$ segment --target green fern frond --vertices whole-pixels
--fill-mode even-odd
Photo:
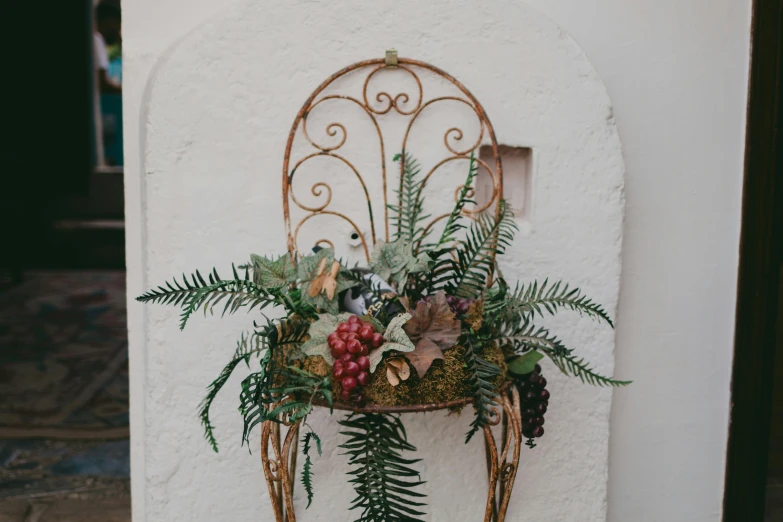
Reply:
[[[214,428],[209,417],[210,409],[215,398],[232,374],[235,368],[242,362],[249,365],[250,357],[255,354],[259,354],[265,351],[269,354],[268,346],[263,336],[256,334],[247,335],[243,334],[237,344],[237,348],[231,360],[223,369],[218,377],[207,387],[207,394],[200,404],[199,411],[199,416],[204,427],[205,431],[205,437],[215,452],[219,451],[218,450],[217,442],[214,436]]]
[[[240,412],[243,416],[244,422],[242,439],[243,443],[249,443],[249,436],[256,425],[268,420],[281,423],[283,419],[293,422],[301,420],[313,410],[313,402],[316,398],[322,400],[331,406],[333,402],[329,377],[322,378],[299,368],[277,364],[274,358],[265,357],[260,371],[248,375],[242,383],[242,390],[240,394]]]
[[[578,312],[592,318],[606,321],[610,326],[614,327],[612,320],[602,306],[594,302],[582,293],[579,288],[572,288],[567,284],[563,284],[561,280],[551,285],[547,279],[540,285],[536,282],[526,285],[518,285],[516,289],[506,297],[505,305],[510,311],[522,314],[530,314],[531,318],[537,314],[542,317],[545,311],[552,315],[556,314],[559,309],[563,308]]]
[[[564,374],[577,377],[583,382],[596,386],[605,386],[620,387],[629,385],[633,381],[622,381],[600,375],[589,367],[587,363],[582,359],[578,359],[569,353],[560,355],[548,350],[542,350]]]
[[[406,459],[402,457],[402,451],[416,451],[415,447],[408,442],[404,427],[399,416],[367,413],[351,414],[344,420],[338,421],[347,431],[340,432],[347,437],[346,442],[340,446],[350,458],[349,463],[354,469],[347,474],[354,476],[350,481],[354,486],[357,496],[353,499],[351,509],[361,509],[362,513],[357,522],[386,522],[391,521],[420,522],[420,519],[413,517],[425,514],[415,509],[426,504],[415,500],[426,496],[413,490],[422,484],[419,473],[410,467],[421,459]]]
[[[246,307],[250,310],[257,308],[262,309],[270,305],[282,304],[278,294],[255,284],[250,276],[249,271],[245,271],[245,276],[241,278],[232,264],[233,279],[222,279],[214,268],[206,281],[198,271],[191,275],[190,281],[183,273],[181,284],[176,278],[136,298],[138,302],[176,305],[182,308],[180,324],[180,330],[184,328],[191,315],[202,307],[205,313],[223,302],[223,316],[227,313],[234,313],[242,307]]]
[[[308,431],[304,436],[302,440],[303,448],[303,453],[306,458],[303,468],[302,481],[303,486],[306,492],[308,501],[307,508],[309,508],[313,499],[312,470],[312,463],[310,454],[311,446],[311,440],[315,440],[316,446],[319,457],[322,453],[321,440],[317,434],[313,431]]]
[[[504,253],[513,240],[514,234],[518,228],[514,221],[513,213],[504,200],[500,200],[499,204],[498,219],[486,213],[479,216],[469,229],[465,239],[460,241],[456,251],[456,261],[452,262],[453,271],[445,286],[446,292],[450,295],[466,298],[478,298],[486,288],[486,283],[495,267],[495,257]]]
[[[545,328],[535,326],[526,319],[519,323],[514,323],[510,324],[502,322],[495,322],[493,325],[495,329],[494,334],[483,340],[494,341],[502,345],[509,345],[516,353],[523,353],[532,350],[548,350],[557,355],[567,355],[572,352],[563,345],[559,339]]]
[[[410,244],[414,245],[424,240],[425,236],[425,229],[421,224],[431,215],[423,215],[423,206],[424,200],[421,196],[424,181],[418,179],[421,169],[419,162],[409,153],[394,155],[394,162],[401,162],[403,172],[399,190],[395,191],[398,196],[399,205],[387,205],[393,212],[391,219],[392,224],[396,229],[394,241],[401,240]]]
[[[491,381],[501,373],[500,368],[479,357],[475,352],[477,341],[471,336],[465,336],[463,343],[465,351],[463,357],[466,369],[469,375],[468,380],[472,395],[475,412],[475,417],[471,424],[471,429],[466,435],[466,444],[481,429],[489,423],[494,415],[493,410],[496,406],[495,400],[498,395],[497,386]]]
[[[285,353],[289,361],[300,358],[301,354],[298,350],[299,346],[307,340],[310,325],[310,321],[295,315],[268,320],[267,324],[258,332],[268,340],[268,345],[278,353]]]
[[[438,258],[444,249],[448,252],[452,243],[456,242],[458,232],[466,227],[462,223],[464,207],[470,203],[475,205],[475,201],[471,199],[469,195],[474,191],[473,185],[478,172],[478,165],[475,159],[475,154],[471,152],[468,173],[465,182],[460,189],[457,199],[444,227],[438,242],[433,245],[420,245],[426,250],[434,251],[433,258]]]

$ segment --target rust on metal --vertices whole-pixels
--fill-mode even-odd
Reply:
[[[284,156],[282,178],[283,208],[288,250],[294,255],[299,255],[298,235],[302,226],[316,216],[332,216],[348,223],[359,236],[367,261],[373,247],[381,237],[386,241],[390,241],[389,204],[389,188],[386,156],[387,144],[378,120],[392,113],[408,119],[403,139],[398,148],[401,153],[399,183],[395,185],[401,190],[402,176],[405,166],[404,156],[411,130],[421,114],[434,104],[441,102],[457,102],[465,105],[475,113],[479,126],[477,139],[466,146],[458,147],[465,136],[463,129],[452,125],[444,134],[443,139],[448,155],[429,170],[423,181],[424,185],[440,166],[455,160],[467,160],[487,136],[492,146],[494,167],[476,157],[478,163],[491,176],[492,190],[489,200],[479,207],[462,211],[468,217],[490,208],[499,201],[503,194],[502,165],[494,130],[484,108],[466,87],[454,77],[439,68],[421,61],[397,57],[395,50],[390,50],[385,58],[361,61],[348,66],[331,75],[314,90],[299,110],[290,129]],[[327,124],[324,130],[326,136],[336,139],[336,143],[328,145],[315,140],[308,127],[308,117],[319,105],[329,101],[345,101],[360,107],[370,120],[377,135],[380,153],[379,166],[383,197],[384,222],[381,231],[377,230],[372,201],[364,178],[352,161],[339,153],[348,140],[348,127],[345,123],[335,122]],[[295,173],[302,164],[316,157],[335,159],[343,163],[355,175],[367,203],[367,217],[357,216],[351,217],[331,209],[334,192],[328,181],[320,180],[313,184],[309,191],[320,203],[307,205],[297,198],[293,188]],[[415,81],[415,93],[401,92],[394,94],[380,89],[374,96],[369,93],[387,71],[410,76]],[[420,71],[426,71],[451,84],[460,91],[461,96],[440,96],[425,100],[424,85],[420,76]],[[337,80],[351,73],[365,73],[360,96],[355,97],[344,94],[323,94]],[[314,150],[300,158],[292,158],[294,140],[300,133]],[[304,213],[294,225],[291,214],[292,208],[297,208],[299,214]],[[438,216],[423,226],[428,230],[444,216]],[[319,241],[334,245],[334,239],[325,238]]]

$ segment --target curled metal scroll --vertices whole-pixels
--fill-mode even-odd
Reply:
[[[302,226],[316,216],[331,215],[348,222],[358,235],[368,262],[372,248],[379,239],[390,240],[388,175],[385,154],[390,144],[386,142],[378,119],[390,114],[409,118],[402,143],[394,146],[392,150],[406,151],[411,130],[421,114],[436,103],[453,102],[464,104],[475,113],[479,126],[477,138],[468,144],[461,143],[467,136],[459,126],[451,126],[445,131],[442,140],[446,156],[427,172],[424,183],[442,166],[452,161],[469,159],[469,155],[479,147],[486,136],[492,145],[494,166],[478,159],[479,163],[492,179],[492,192],[489,200],[477,208],[465,209],[463,214],[471,216],[488,209],[502,198],[503,190],[502,167],[494,130],[482,106],[466,87],[452,76],[436,67],[421,61],[399,58],[396,65],[387,64],[384,59],[367,60],[353,64],[333,74],[312,92],[295,118],[288,136],[283,165],[283,206],[289,253],[299,254],[298,235]],[[380,154],[377,171],[360,173],[352,161],[337,152],[353,137],[346,123],[334,122],[327,124],[323,131],[330,140],[315,139],[308,128],[308,117],[319,105],[329,101],[345,101],[360,107],[370,120],[378,138]],[[304,204],[295,194],[293,186],[296,169],[313,157],[332,158],[342,162],[355,174],[367,202],[367,214],[350,217],[332,208],[334,189],[328,180],[319,180],[310,187],[310,191],[318,200],[318,204]],[[427,71],[447,81],[459,90],[460,96],[442,96],[426,99],[420,71]],[[384,220],[383,228],[377,231],[373,213],[373,205],[365,182],[366,176],[380,176],[382,181]],[[356,97],[345,94],[324,94],[325,90],[339,78],[353,73],[366,74],[361,89],[361,95]],[[377,88],[385,75],[392,71],[402,72],[413,79],[414,91],[396,92]],[[294,140],[300,133],[314,150],[297,159],[291,158]],[[445,216],[437,216],[424,225],[428,230]],[[334,245],[334,238],[322,237],[316,243]],[[291,209],[297,208],[298,221],[292,224]],[[404,158],[400,163],[400,174],[404,168]],[[364,229],[370,231],[369,237],[365,237]]]

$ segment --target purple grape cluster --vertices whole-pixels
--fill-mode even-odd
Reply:
[[[461,298],[454,296],[450,295],[446,297],[447,302],[451,309],[453,313],[459,315],[463,315],[467,313],[470,308],[470,306],[474,303],[475,299]],[[429,302],[431,296],[426,296],[417,302]]]
[[[544,415],[547,411],[550,393],[546,388],[547,380],[542,376],[540,365],[536,365],[534,371],[523,376],[518,382],[522,405],[522,418],[523,422],[522,431],[523,435],[527,438],[526,444],[531,448],[535,447],[534,439],[539,438],[544,435]]]

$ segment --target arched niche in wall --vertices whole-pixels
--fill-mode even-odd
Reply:
[[[286,249],[280,181],[281,166],[291,122],[313,89],[338,68],[364,59],[382,57],[386,48],[396,46],[402,56],[422,60],[448,71],[471,90],[489,115],[504,159],[505,191],[518,213],[521,232],[500,266],[509,280],[564,279],[576,283],[615,315],[619,290],[624,168],[620,143],[607,92],[581,48],[556,25],[518,2],[389,2],[292,2],[264,4],[242,0],[185,36],[162,59],[149,81],[142,115],[146,277],[153,282],[193,266],[225,268],[245,260],[248,252],[277,253]],[[236,332],[253,319],[237,315],[226,321],[198,320],[182,334],[161,319],[177,312],[150,308],[145,326],[147,374],[130,376],[144,405],[133,421],[145,423],[145,489],[147,520],[205,520],[266,516],[268,508],[258,456],[237,447],[242,425],[230,392],[233,381],[213,408],[223,451],[215,456],[202,438],[196,412],[205,383],[212,379],[234,348]],[[605,518],[611,390],[591,388],[560,377],[552,367],[546,373],[555,390],[547,420],[547,434],[535,450],[524,449],[509,516],[543,520],[601,520]],[[471,417],[433,413],[408,421],[410,439],[427,458],[424,470],[432,520],[478,520],[482,516],[485,478],[482,451],[465,451],[462,438]],[[345,461],[339,458],[337,425],[323,411],[310,419],[327,443],[328,458],[315,462],[315,499],[302,520],[334,520],[330,513],[347,509],[352,494],[342,478]],[[594,328],[587,319],[574,314],[557,318],[566,343],[590,358],[603,374],[613,373],[614,332]],[[359,122],[361,114],[340,110],[342,120]],[[431,161],[429,148],[415,151],[423,162]],[[388,149],[387,163],[397,150]]]

